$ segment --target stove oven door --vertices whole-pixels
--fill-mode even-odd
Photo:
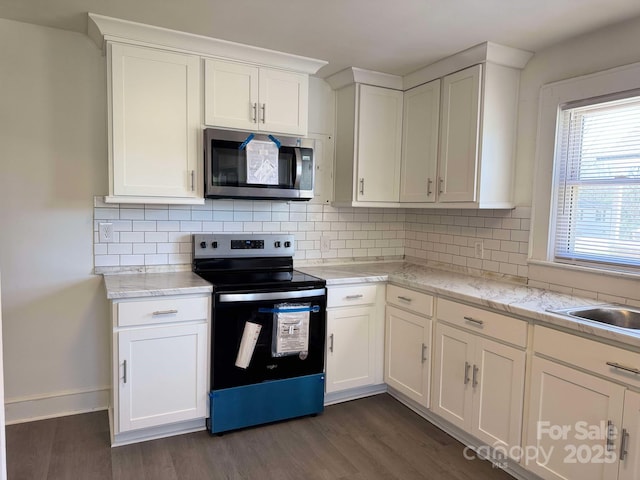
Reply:
[[[213,391],[277,380],[299,377],[322,373],[324,368],[325,320],[326,296],[324,287],[308,290],[298,290],[240,293],[228,292],[216,293],[213,313],[211,383]]]

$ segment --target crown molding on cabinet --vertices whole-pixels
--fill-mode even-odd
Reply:
[[[253,64],[262,65],[308,74],[314,74],[329,62],[310,58],[199,35],[169,29],[105,16],[88,12],[88,21],[87,34],[104,52],[106,41],[114,41],[144,45],[160,46],[170,50],[192,53],[207,56],[218,57],[243,61]]]
[[[403,90],[403,78],[400,76],[379,72],[366,70],[355,67],[349,67],[330,76],[325,79],[334,90],[337,90],[353,83],[359,83],[399,90]]]
[[[501,45],[491,42],[485,42],[477,45],[436,62],[403,77],[403,90],[407,90],[430,81],[477,64],[488,62],[496,64],[519,69],[523,69],[534,53],[518,49]]]

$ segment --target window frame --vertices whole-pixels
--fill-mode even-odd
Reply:
[[[640,88],[563,104],[558,106],[557,123],[553,164],[553,184],[550,221],[549,242],[550,260],[556,263],[563,264],[584,266],[588,268],[601,268],[609,270],[619,270],[640,273],[640,262],[636,264],[623,261],[623,257],[619,257],[617,262],[615,256],[597,255],[582,255],[571,248],[567,250],[566,255],[559,254],[557,230],[558,224],[558,218],[563,216],[560,205],[578,208],[571,202],[566,200],[568,187],[572,186],[576,188],[588,185],[603,184],[603,179],[592,179],[582,180],[574,178],[574,173],[567,173],[575,164],[571,158],[562,158],[564,148],[570,135],[575,135],[574,142],[579,138],[580,148],[582,147],[584,132],[563,131],[563,125],[567,126],[564,118],[569,112],[577,109],[630,99],[634,99],[636,104],[640,99]],[[622,187],[626,184],[640,184],[640,179],[632,179],[607,181],[612,189]],[[623,154],[598,157],[600,159],[638,158],[639,154]],[[576,234],[572,235],[568,234],[566,240],[575,242]],[[563,162],[565,168],[564,177],[561,167],[558,162]],[[597,216],[603,211],[596,208],[593,215]],[[578,115],[585,116],[581,111]],[[569,123],[575,123],[570,118]],[[570,155],[568,150],[565,155]]]
[[[557,262],[554,257],[555,221],[553,207],[556,194],[556,175],[554,165],[557,152],[556,139],[560,132],[559,115],[562,107],[569,104],[577,106],[582,102],[592,103],[595,99],[608,97],[613,99],[620,94],[626,96],[628,92],[640,89],[640,62],[544,85],[540,91],[534,175],[534,181],[531,230],[529,246],[529,279],[540,282],[578,286],[589,284],[575,273],[590,273],[635,279],[640,278],[640,269],[606,265],[582,264],[577,262],[567,263]]]

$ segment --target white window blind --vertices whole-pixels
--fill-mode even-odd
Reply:
[[[556,154],[555,236],[554,253],[556,261],[589,264],[595,263],[631,267],[640,267],[640,95],[638,91],[632,97],[593,101],[567,105],[560,109]]]

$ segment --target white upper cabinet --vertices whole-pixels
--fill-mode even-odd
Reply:
[[[205,124],[212,126],[298,135],[306,135],[308,119],[308,75],[263,67],[254,66],[241,63],[209,59],[205,59]]]
[[[513,208],[513,181],[516,128],[520,71],[531,57],[531,53],[486,42],[435,63],[403,77],[353,68],[346,69],[327,78],[328,83],[337,91],[335,195],[334,204],[340,206],[431,208]],[[370,88],[403,96],[403,106],[380,108],[381,102],[374,102]],[[401,125],[393,120],[397,112],[403,112]],[[395,149],[399,137],[401,144],[401,157]]]
[[[400,195],[400,202],[434,202],[436,197],[435,192],[437,179],[438,143],[440,99],[440,79],[428,83],[404,92],[404,97],[402,139],[402,153]]]
[[[106,201],[121,203],[203,203],[200,144],[200,64],[197,56],[165,51],[152,48],[113,43],[108,47],[109,123],[110,193]]]
[[[403,93],[397,90],[361,84],[352,84],[337,91],[336,161],[335,176],[335,203],[345,205],[384,206],[385,202],[399,202],[400,163],[401,153]]]
[[[474,202],[476,198],[476,174],[478,166],[478,145],[481,81],[482,65],[472,67],[443,78],[441,137],[441,147],[438,165],[439,174],[438,183],[438,199],[442,202]]]
[[[237,63],[215,60],[205,59],[205,124],[215,126],[224,126],[232,128],[251,130],[256,128],[258,116],[258,67]]]

